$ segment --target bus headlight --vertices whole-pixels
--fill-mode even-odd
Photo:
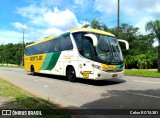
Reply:
[[[100,70],[105,71],[107,70],[102,67],[94,64],[92,64],[93,67]]]

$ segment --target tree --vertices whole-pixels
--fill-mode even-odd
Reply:
[[[101,28],[100,29],[104,31],[109,31],[109,29],[103,22],[100,26]]]
[[[20,65],[20,64],[22,60],[22,44],[18,43],[20,44],[15,44],[15,48],[14,49],[16,50],[14,56],[15,64]]]
[[[4,60],[4,52],[3,51],[4,45],[1,44],[0,47],[0,58],[1,62],[0,60],[1,66],[3,64]]]
[[[94,30],[95,29],[101,29],[100,23],[97,19],[94,19],[93,21],[92,19],[91,26]]]
[[[109,31],[109,29],[106,24],[102,23],[101,23],[96,19],[94,19],[93,21],[92,19],[91,26],[94,30],[95,29],[106,31]]]
[[[135,65],[134,64],[135,61],[133,57],[134,56],[128,55],[127,56],[126,55],[124,59],[125,67],[126,68],[131,68],[129,66]]]
[[[145,69],[152,68],[150,67],[154,64],[153,63],[150,56],[146,54],[141,54],[136,56],[135,55],[135,60],[137,63],[137,67],[140,69]]]
[[[154,38],[157,38],[160,43],[160,20],[154,20],[156,21],[151,21],[147,22],[145,27],[146,31],[150,31],[152,33],[154,33],[152,34],[156,37]],[[158,72],[160,72],[160,44],[158,47]]]

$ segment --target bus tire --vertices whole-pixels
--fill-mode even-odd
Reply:
[[[32,64],[31,69],[31,75],[35,76],[33,75],[35,75],[34,66]]]
[[[73,67],[69,67],[67,70],[67,79],[71,82],[76,82],[76,75],[75,71]]]

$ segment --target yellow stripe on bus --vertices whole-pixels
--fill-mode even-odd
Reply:
[[[112,65],[102,64],[101,65],[104,69],[111,70],[115,70],[116,69],[116,65]]]
[[[56,37],[54,36],[49,36],[51,37],[47,37],[41,40],[39,40],[39,41],[26,46],[27,47],[29,47],[40,43],[48,41]]]
[[[74,28],[70,30],[72,31],[70,32],[77,31],[85,31],[92,32],[100,34],[102,34],[115,37],[115,35],[111,34],[111,33],[100,30],[95,29],[83,28]]]

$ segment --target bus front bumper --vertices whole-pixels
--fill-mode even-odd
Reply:
[[[95,80],[101,80],[114,79],[122,78],[124,75],[124,70],[118,72],[116,71],[105,72],[100,70],[96,73],[95,78]]]

